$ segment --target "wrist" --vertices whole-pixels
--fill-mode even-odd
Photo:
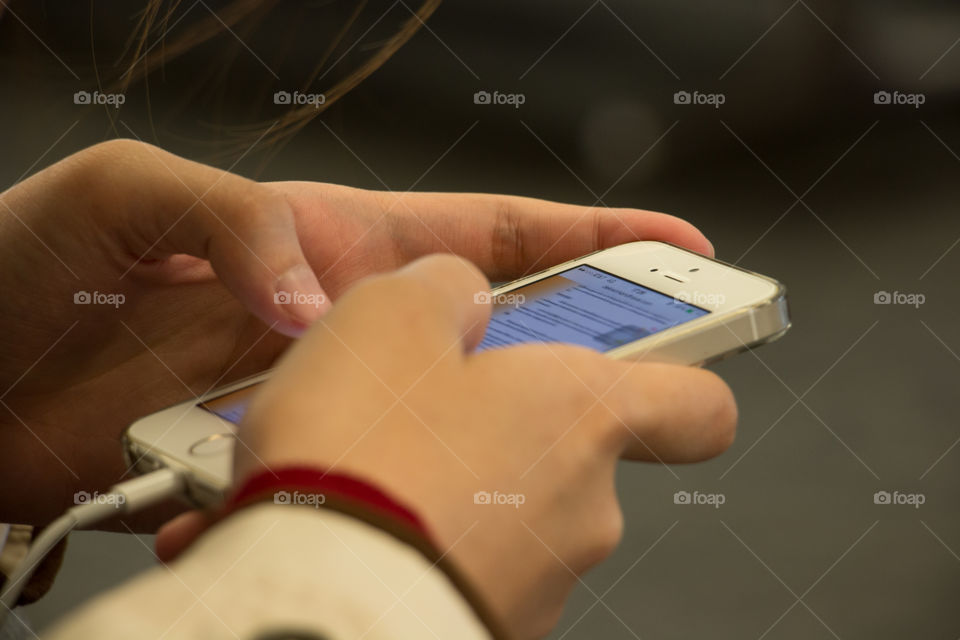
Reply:
[[[273,469],[266,468],[251,474],[239,484],[227,502],[225,515],[250,504],[266,501],[293,506],[309,506],[347,512],[405,537],[415,536],[426,543],[433,545],[433,538],[424,523],[416,513],[400,502],[370,483],[348,474],[330,472],[319,467],[299,466],[286,466]]]
[[[495,638],[507,638],[500,622],[490,609],[486,601],[448,556],[448,551],[440,550],[434,536],[417,513],[372,483],[353,475],[331,472],[319,467],[293,465],[273,468],[265,468],[250,474],[238,484],[217,519],[222,519],[239,510],[265,502],[292,507],[312,507],[318,510],[332,510],[351,516],[388,533],[419,551],[433,566],[443,572],[464,598]]]

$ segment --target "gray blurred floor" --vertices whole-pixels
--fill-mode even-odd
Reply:
[[[960,214],[960,124],[950,109],[869,111],[835,118],[812,117],[799,130],[821,132],[784,143],[776,134],[754,133],[752,119],[727,112],[676,112],[677,125],[604,201],[611,206],[635,206],[671,212],[693,221],[713,240],[719,258],[777,277],[788,286],[795,327],[782,341],[714,366],[737,393],[741,414],[737,443],[719,459],[695,466],[623,465],[618,479],[626,520],[626,539],[611,560],[584,578],[553,638],[957,638],[960,634],[960,518],[957,507],[960,490],[960,393],[960,329],[956,282],[960,269]],[[422,118],[401,120],[383,116],[361,127],[342,114],[362,110],[389,81],[376,81],[330,118],[338,136],[370,166],[376,178],[318,122],[278,154],[261,177],[291,177],[406,189],[477,120],[478,124],[421,180],[419,190],[501,191],[591,204],[617,178],[575,162],[575,141],[545,139],[577,177],[530,133],[546,122],[524,120],[524,112],[492,122],[482,110],[451,118],[443,105],[421,104]],[[85,533],[73,536],[62,575],[51,594],[29,610],[40,629],[69,607],[152,563],[150,553],[138,540],[116,534]],[[0,171],[4,185],[15,179],[82,114],[41,88],[0,106],[2,121],[22,123],[9,136]],[[101,138],[105,123],[88,116],[49,154],[45,163]],[[877,291],[922,293],[927,300],[920,308],[873,303]],[[724,494],[721,508],[673,504],[675,491]],[[921,507],[874,504],[875,492],[924,495]],[[411,60],[425,52],[449,64],[443,48],[426,36],[411,43]],[[700,156],[658,171],[656,158],[691,155]],[[655,137],[636,147],[636,159]],[[660,133],[674,120],[665,116]],[[700,138],[711,141],[698,152]]]

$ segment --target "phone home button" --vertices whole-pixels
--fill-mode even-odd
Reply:
[[[234,446],[235,434],[227,432],[210,435],[194,443],[189,449],[189,454],[197,456],[206,456],[219,455],[228,451]]]

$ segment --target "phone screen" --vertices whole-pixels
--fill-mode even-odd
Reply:
[[[245,413],[248,405],[251,400],[259,384],[255,384],[224,395],[219,396],[205,402],[200,403],[198,406],[234,424],[238,424]]]
[[[548,342],[574,344],[605,352],[683,323],[707,315],[710,311],[588,265],[581,265],[502,294],[490,296],[493,312],[484,338],[477,351],[525,343]],[[236,424],[242,417],[256,387],[252,386],[200,403],[200,407]]]
[[[494,305],[491,319],[479,350],[532,342],[554,342],[580,345],[604,352],[705,315],[709,311],[588,265],[581,265],[491,298]]]

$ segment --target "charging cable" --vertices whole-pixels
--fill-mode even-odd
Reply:
[[[93,494],[88,501],[73,507],[45,528],[32,544],[27,553],[9,577],[0,595],[0,629],[15,605],[23,589],[44,557],[68,534],[75,529],[87,527],[114,516],[130,514],[151,506],[165,499],[181,494],[186,486],[184,472],[164,468],[113,486],[108,493]]]

